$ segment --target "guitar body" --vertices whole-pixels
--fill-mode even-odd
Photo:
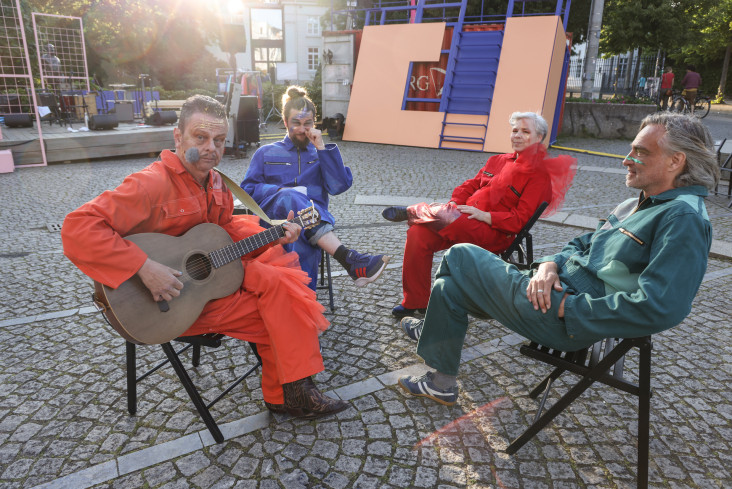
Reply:
[[[179,278],[184,284],[181,294],[170,301],[157,302],[136,274],[115,289],[95,282],[96,301],[115,330],[128,341],[138,344],[158,344],[167,342],[183,334],[198,318],[208,301],[230,295],[241,286],[244,275],[242,263],[238,258],[219,268],[212,268],[206,254],[233,244],[231,238],[224,229],[215,224],[205,223],[196,226],[180,237],[156,233],[141,233],[124,238],[135,243],[153,260],[183,272],[183,276]]]

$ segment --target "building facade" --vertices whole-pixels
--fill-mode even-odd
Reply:
[[[320,19],[328,10],[330,2],[322,0],[270,0],[257,2],[247,2],[243,4],[241,12],[231,18],[232,23],[243,25],[247,37],[246,52],[236,54],[237,69],[241,71],[257,70],[268,74],[271,80],[279,83],[286,82],[303,82],[312,80],[322,59],[323,49],[323,42]],[[228,59],[222,52],[221,59]]]

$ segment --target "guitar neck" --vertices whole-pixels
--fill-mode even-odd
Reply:
[[[282,224],[278,224],[270,228],[225,247],[211,252],[208,256],[213,268],[219,268],[251,252],[267,245],[285,236],[285,232]],[[299,216],[288,222],[296,222],[302,226],[302,220]]]

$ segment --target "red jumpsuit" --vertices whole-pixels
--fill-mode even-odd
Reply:
[[[418,223],[409,226],[405,246],[402,278],[404,298],[401,305],[409,310],[426,308],[429,300],[433,257],[434,253],[460,243],[472,243],[490,251],[498,253],[506,249],[514,239],[515,235],[529,219],[540,203],[552,200],[552,187],[550,175],[541,164],[517,162],[517,153],[493,155],[474,178],[467,180],[453,191],[451,201],[458,205],[468,205],[491,213],[492,225],[475,219],[469,219],[466,213],[439,231],[434,231],[430,226]]]
[[[218,173],[210,171],[207,189],[199,185],[185,169],[177,156],[166,149],[161,155],[161,160],[129,176],[114,191],[107,191],[68,215],[62,227],[62,238],[65,255],[89,277],[110,287],[116,287],[136,273],[147,259],[147,255],[137,245],[121,238],[127,235],[144,232],[155,232],[178,236],[200,223],[214,223],[224,228],[235,242],[263,230],[251,216],[232,216],[233,199]],[[323,362],[319,350],[318,333],[326,329],[329,323],[322,314],[323,308],[316,300],[314,292],[306,285],[308,277],[299,267],[296,253],[286,253],[281,246],[271,245],[242,257],[245,273],[241,288],[230,296],[210,301],[186,334],[219,333],[256,343],[262,360],[262,386],[264,401],[282,405],[284,399],[281,385],[307,377],[323,370]]]

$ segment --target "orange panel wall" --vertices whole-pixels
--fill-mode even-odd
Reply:
[[[344,136],[345,140],[425,147],[438,147],[443,114],[438,112],[406,111],[401,109],[410,61],[439,61],[445,23],[428,23],[375,26],[368,26],[364,29],[349,106]]]
[[[520,18],[514,17],[507,20],[485,144],[484,151],[502,153],[511,152],[508,121],[510,114],[516,111],[533,111],[542,114],[549,124],[549,135],[551,130],[561,76],[562,66],[566,44],[566,38],[560,16],[537,16]]]

